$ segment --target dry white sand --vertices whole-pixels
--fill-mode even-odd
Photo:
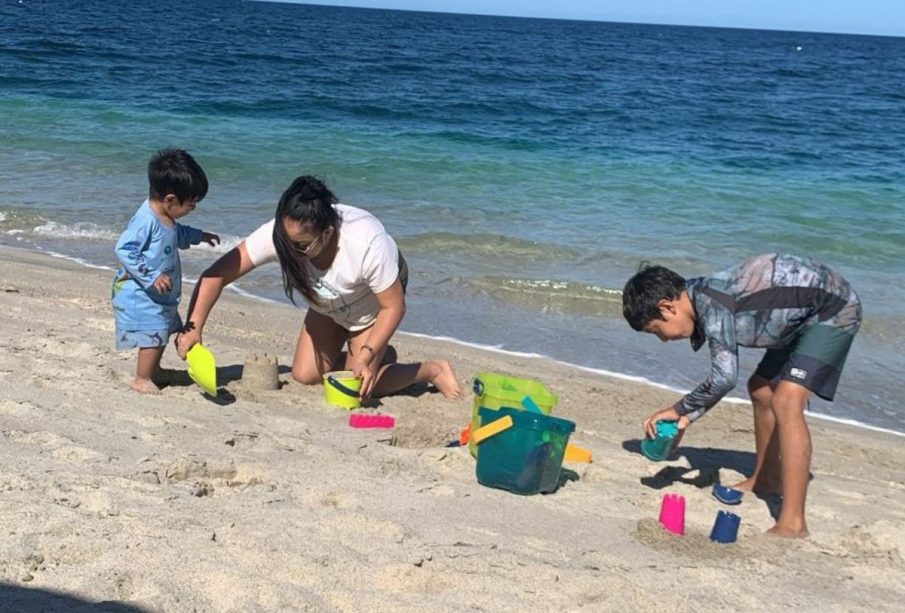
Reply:
[[[905,438],[811,419],[815,450],[808,508],[811,538],[792,542],[763,536],[772,523],[768,505],[750,494],[736,510],[743,519],[737,544],[720,546],[707,540],[719,504],[708,495],[714,479],[730,482],[754,464],[750,406],[720,405],[687,433],[679,461],[652,464],[637,452],[641,421],[651,411],[675,400],[672,392],[587,373],[546,360],[514,358],[443,342],[398,335],[395,343],[402,361],[449,357],[466,387],[475,373],[488,370],[541,379],[561,395],[556,414],[579,424],[572,440],[594,452],[593,465],[567,464],[573,478],[554,494],[523,497],[477,484],[474,461],[464,448],[446,447],[470,418],[471,396],[456,402],[425,390],[383,399],[379,409],[397,417],[396,431],[351,429],[346,411],[326,406],[321,387],[305,388],[289,380],[288,366],[302,317],[299,311],[226,293],[213,314],[204,341],[217,355],[224,392],[216,403],[204,397],[194,385],[171,385],[155,398],[129,391],[135,353],[113,351],[113,320],[108,300],[111,273],[24,251],[2,249],[0,261],[0,611],[86,610],[142,611],[590,611],[775,610],[793,606],[811,610],[899,610],[905,594]],[[241,367],[250,353],[275,354],[283,367],[282,390],[259,392],[242,388]],[[672,537],[655,524],[661,498],[667,490],[687,497],[687,537]],[[168,348],[163,365],[184,370],[184,363]]]

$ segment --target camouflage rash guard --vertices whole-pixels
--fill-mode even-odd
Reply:
[[[711,353],[711,371],[708,377],[675,405],[676,411],[694,421],[707,411],[736,386],[738,377],[738,346],[774,349],[792,348],[802,332],[812,325],[825,325],[857,331],[861,315],[860,301],[849,283],[836,271],[819,262],[804,257],[782,254],[766,254],[749,259],[739,265],[708,278],[687,279],[687,291],[696,313],[696,327],[691,340],[693,350],[697,352],[707,339]]]

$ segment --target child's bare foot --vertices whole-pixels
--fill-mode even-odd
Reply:
[[[149,379],[143,379],[135,378],[130,384],[130,388],[140,393],[153,394],[160,394],[161,392],[155,383]]]
[[[735,485],[729,486],[733,489],[763,495],[781,495],[781,482],[767,479],[762,477],[756,480],[751,477]]]
[[[804,523],[799,525],[785,526],[777,523],[774,527],[766,531],[767,535],[785,538],[805,538],[809,536],[809,533]]]
[[[430,382],[447,398],[461,398],[463,395],[463,390],[459,382],[456,377],[455,373],[448,361],[444,360],[435,360],[436,374],[430,378]]]

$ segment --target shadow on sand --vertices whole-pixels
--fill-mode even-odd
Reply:
[[[688,483],[702,488],[717,482],[719,469],[729,469],[749,476],[754,472],[756,458],[754,453],[727,449],[703,448],[680,446],[670,455],[669,462],[684,456],[687,460],[687,466],[666,466],[655,475],[642,478],[641,483],[655,489],[661,489],[675,482]],[[640,439],[629,439],[622,442],[622,448],[629,452],[642,455]],[[697,473],[692,477],[685,477],[691,473]]]
[[[147,610],[133,605],[113,601],[93,602],[60,592],[0,583],[0,610],[21,613],[60,613],[67,612],[90,613],[151,613]]]
[[[719,482],[719,470],[725,468],[749,476],[754,472],[756,457],[754,453],[725,449],[680,446],[670,455],[669,462],[684,456],[688,462],[688,466],[665,466],[654,475],[640,478],[642,484],[653,489],[664,489],[678,482],[688,484],[703,489]],[[748,494],[754,495],[765,503],[772,517],[776,520],[781,509],[781,497],[774,494]],[[642,455],[640,439],[629,439],[622,442],[622,448],[629,452]]]

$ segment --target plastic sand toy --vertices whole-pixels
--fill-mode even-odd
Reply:
[[[685,535],[685,499],[682,495],[668,493],[663,496],[659,518],[659,523],[669,532],[681,536]]]
[[[743,491],[718,484],[714,484],[712,491],[713,497],[724,504],[729,505],[737,505],[741,503],[744,495]]]
[[[563,458],[569,437],[575,428],[575,422],[518,409],[502,408],[497,410],[480,408],[479,416],[484,426],[473,432],[473,440],[477,439],[481,430],[503,422],[506,426],[492,435],[483,437],[479,442],[480,450],[477,456],[476,475],[478,482],[484,486],[503,489],[517,494],[528,495],[554,492],[560,485],[560,476]]]
[[[481,422],[478,413],[481,408],[496,410],[502,408],[533,410],[527,408],[526,401],[545,415],[551,414],[557,402],[558,398],[544,384],[539,381],[521,378],[489,372],[482,372],[475,376],[473,383],[474,398],[472,408],[472,432],[480,428]],[[479,452],[476,442],[473,438],[469,443],[471,453],[476,456]]]
[[[512,417],[508,415],[479,428],[471,433],[471,440],[477,444],[482,442],[486,439],[499,433],[513,426],[514,423]]]
[[[734,543],[737,539],[737,535],[741,517],[731,512],[719,510],[717,514],[713,528],[710,536],[710,540],[718,543],[727,544]]]
[[[360,390],[362,383],[362,377],[355,377],[351,371],[336,371],[327,373],[323,375],[325,400],[328,404],[349,410],[357,408],[361,406]]]
[[[215,358],[211,351],[199,343],[195,343],[190,349],[186,355],[186,359],[188,366],[188,373],[191,379],[198,385],[208,394],[212,396],[217,396],[217,375]]]
[[[351,414],[349,417],[349,426],[356,428],[393,428],[395,424],[395,420],[393,416],[387,415],[359,414]]]
[[[641,443],[641,449],[644,455],[648,458],[655,461],[661,461],[667,459],[672,449],[673,442],[678,433],[678,426],[676,422],[672,421],[659,421],[656,425],[657,436],[653,439],[645,438]]]
[[[571,462],[588,463],[592,463],[592,455],[591,451],[574,444],[570,443],[566,447],[564,457],[564,461]]]

